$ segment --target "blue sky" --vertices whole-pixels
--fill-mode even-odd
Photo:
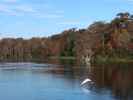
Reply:
[[[98,20],[106,21],[110,21],[118,12],[127,11],[131,13],[133,13],[133,0],[0,0],[0,38],[7,37],[15,37],[13,38],[20,37],[28,38],[35,37],[50,36],[50,35],[59,33],[66,29],[77,27],[75,28],[85,28],[95,21],[100,21]]]

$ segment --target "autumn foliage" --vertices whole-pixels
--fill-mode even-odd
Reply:
[[[108,57],[112,56],[116,56],[123,57],[126,55],[130,55],[130,57],[133,53],[133,16],[128,13],[119,13],[116,18],[114,18],[111,22],[105,23],[107,22],[98,21],[100,22],[95,22],[85,29],[77,29],[73,28],[68,30],[66,30],[59,34],[54,35],[50,37],[35,38],[27,39],[19,38],[15,39],[11,38],[5,38],[0,40],[0,60],[11,60],[24,61],[33,60],[39,59],[44,60],[52,56],[71,56],[76,57],[79,61],[81,60],[83,56],[90,55],[94,57],[98,55],[108,56]]]

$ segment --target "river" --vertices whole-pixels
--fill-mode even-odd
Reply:
[[[122,65],[124,64],[110,65],[100,65],[82,66],[78,66],[71,64],[61,64],[55,63],[57,64],[39,63],[0,63],[0,100],[133,100],[133,66],[130,64]],[[88,83],[83,86],[81,86],[81,82],[88,77],[91,81],[91,83]]]

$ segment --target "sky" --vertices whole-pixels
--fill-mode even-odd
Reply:
[[[9,37],[17,38],[21,37],[25,38],[38,37],[45,37],[60,33],[65,30],[72,28],[85,28],[87,27],[92,23],[96,21],[109,21],[114,18],[117,13],[122,12],[128,12],[133,13],[133,0],[0,0],[0,38]]]

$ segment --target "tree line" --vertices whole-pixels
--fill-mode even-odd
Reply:
[[[40,60],[44,60],[52,56],[59,56],[57,57],[63,56],[67,56],[76,57],[78,61],[79,60],[83,58],[81,57],[84,56],[90,55],[94,57],[98,55],[107,56],[107,57],[114,56],[124,57],[124,56],[133,54],[133,16],[130,14],[126,12],[122,13],[118,13],[117,15],[112,21],[108,22],[101,21],[95,22],[85,29],[78,29],[74,28],[67,30],[64,31],[59,34],[53,35],[49,37],[35,38],[28,39],[18,38],[15,39],[11,38],[5,38],[0,40],[0,59],[1,61],[10,60],[24,61],[42,59]]]
[[[75,29],[71,29],[69,30],[64,31],[60,34],[57,34],[50,37],[44,38],[46,37],[39,38],[35,37],[35,38],[28,39],[18,38],[5,38],[0,40],[0,60],[3,61],[22,61],[39,60],[45,60],[49,57],[54,56],[74,56],[74,41],[75,35],[74,37],[75,31]]]

